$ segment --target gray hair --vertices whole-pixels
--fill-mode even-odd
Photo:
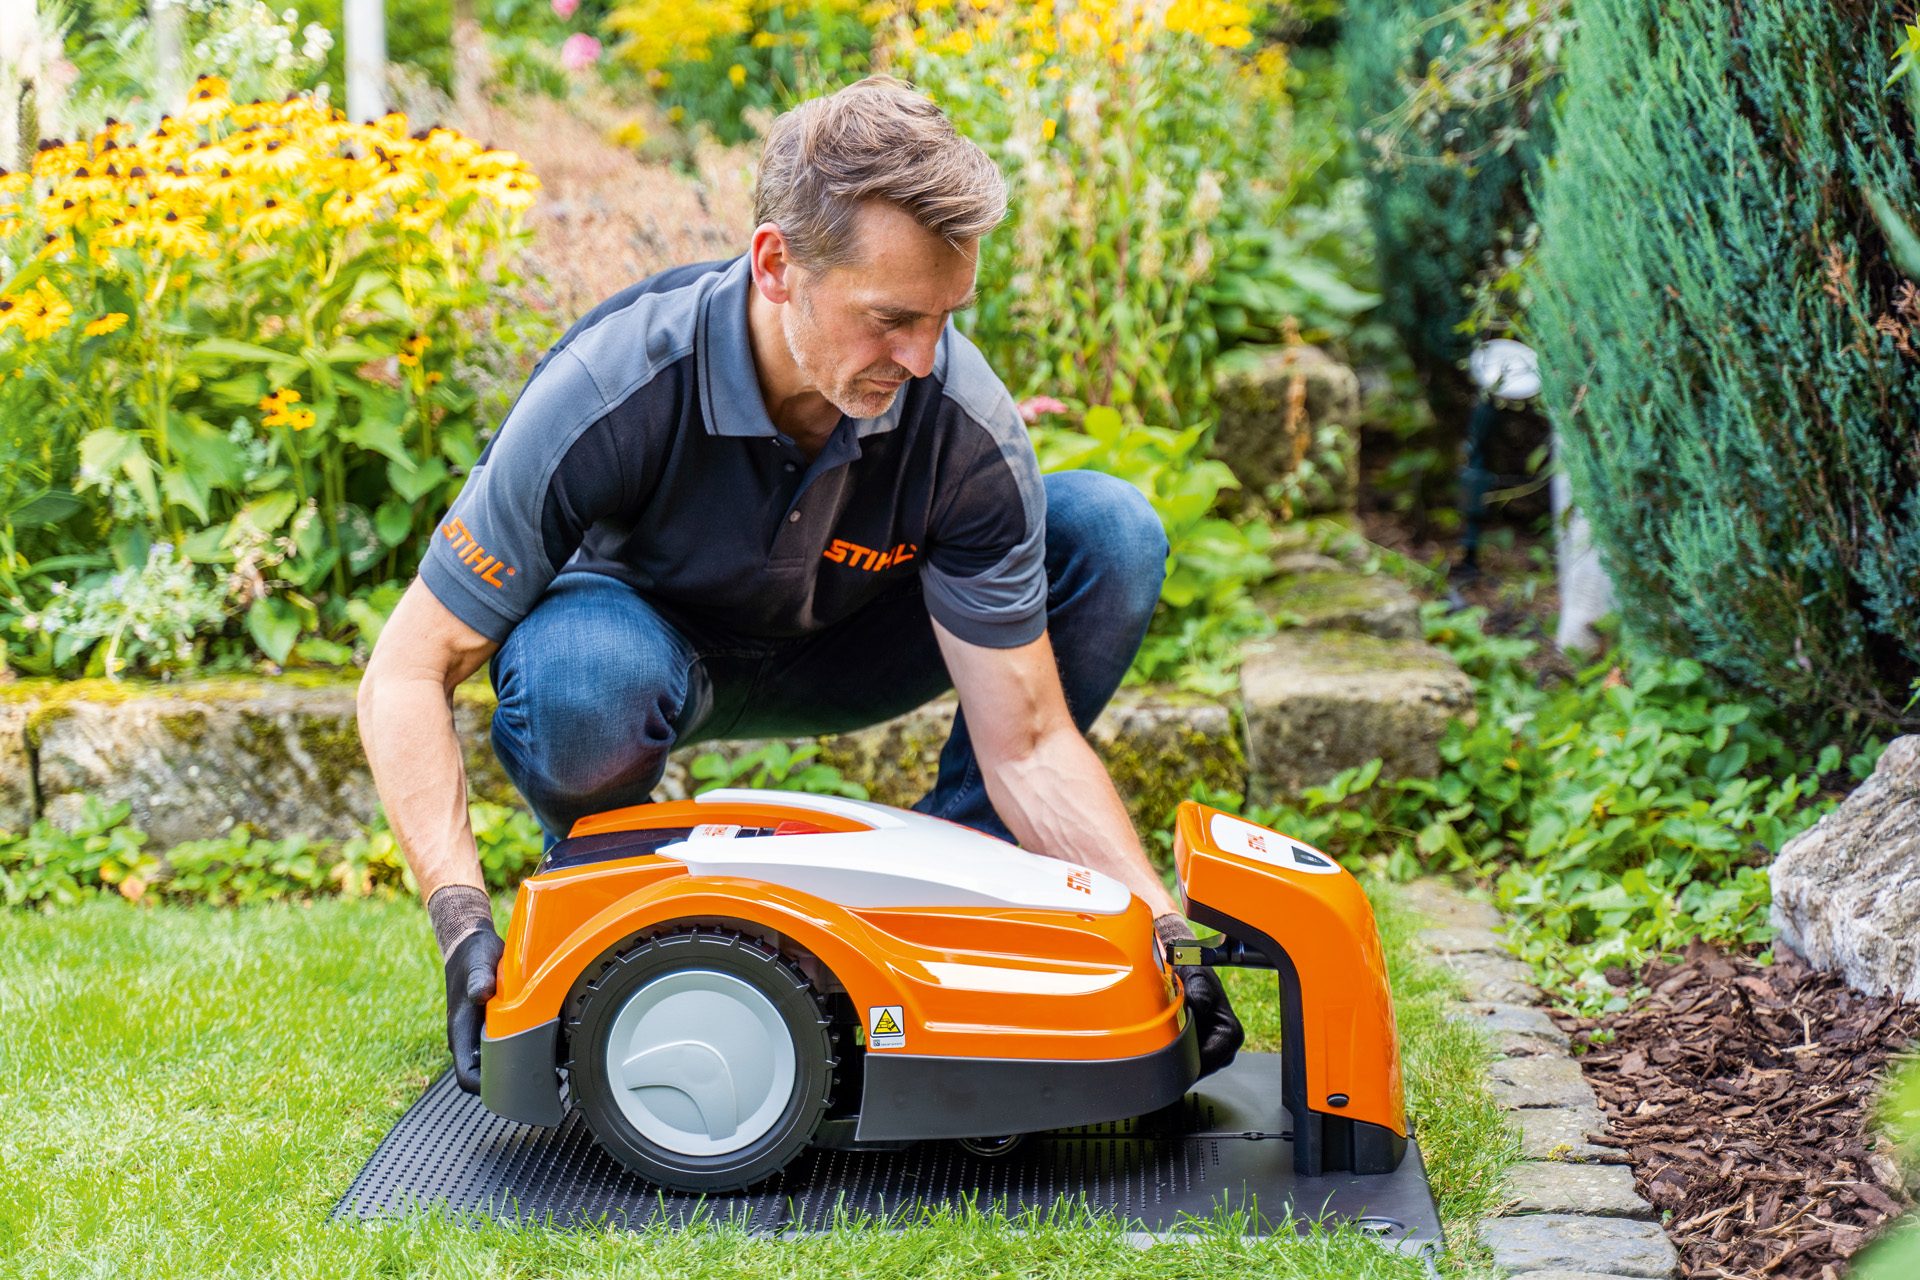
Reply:
[[[1006,180],[981,147],[961,136],[936,104],[892,76],[871,76],[829,95],[804,102],[776,118],[767,136],[755,191],[755,223],[778,225],[794,261],[808,270],[825,271],[856,259],[855,218],[862,204],[879,200],[903,210],[921,226],[956,246],[983,237],[1006,216]]]

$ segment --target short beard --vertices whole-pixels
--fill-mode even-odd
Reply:
[[[810,300],[810,282],[802,278],[791,291],[792,306],[785,308],[782,329],[790,356],[806,379],[826,400],[848,418],[869,419],[883,415],[892,407],[902,387],[889,392],[859,391],[856,383],[865,378],[906,381],[913,375],[890,362],[875,365],[836,382],[830,372],[820,367],[811,353],[823,350],[826,344],[819,332]]]

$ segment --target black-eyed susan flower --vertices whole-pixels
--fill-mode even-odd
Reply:
[[[291,408],[301,400],[300,394],[292,388],[282,388],[262,398],[258,406],[264,415],[261,423],[266,426],[295,425],[294,415],[306,413],[310,424],[312,415],[306,411]]]
[[[182,113],[183,119],[192,124],[205,124],[222,118],[230,112],[233,105],[228,95],[228,84],[222,77],[207,76],[199,79],[189,93],[188,101]]]
[[[406,339],[398,356],[400,364],[410,367],[417,366],[424,351],[431,346],[431,340],[424,334],[416,332]]]
[[[243,222],[243,230],[248,233],[264,237],[289,227],[297,225],[305,220],[305,211],[299,206],[274,196],[267,196],[261,203],[258,209],[247,215]]]
[[[446,207],[442,201],[424,198],[412,204],[403,206],[396,211],[395,220],[403,229],[416,232],[428,232],[444,215]]]
[[[378,201],[360,190],[343,190],[337,192],[326,201],[323,211],[326,220],[331,224],[344,227],[361,225],[372,219],[378,211]]]
[[[83,330],[85,337],[100,337],[115,332],[124,326],[129,318],[125,313],[109,312],[88,323]]]

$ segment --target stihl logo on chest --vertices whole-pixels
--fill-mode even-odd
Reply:
[[[454,553],[462,564],[467,565],[474,574],[497,588],[504,587],[505,581],[498,575],[503,571],[508,576],[513,576],[517,571],[490,554],[480,545],[458,517],[449,520],[440,530],[453,546]]]
[[[837,563],[843,563],[855,568],[877,571],[912,560],[918,551],[917,545],[903,542],[890,551],[880,551],[836,538],[823,553],[824,558]]]

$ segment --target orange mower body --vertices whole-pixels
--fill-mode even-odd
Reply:
[[[1228,934],[1226,945],[1171,957],[1156,937],[1149,908],[1113,879],[923,815],[870,803],[787,792],[719,790],[690,801],[637,806],[581,820],[520,886],[482,1042],[482,1101],[501,1116],[551,1126],[577,1106],[603,1148],[644,1177],[682,1191],[742,1187],[776,1172],[808,1145],[860,1148],[956,1138],[983,1155],[1010,1148],[1021,1134],[1144,1116],[1181,1100],[1198,1075],[1198,1057],[1173,962],[1248,963],[1276,969],[1282,986],[1284,1087],[1300,1173],[1391,1171],[1407,1138],[1393,1014],[1371,910],[1356,881],[1330,859],[1273,832],[1189,802],[1177,816],[1176,855],[1189,917]]]

